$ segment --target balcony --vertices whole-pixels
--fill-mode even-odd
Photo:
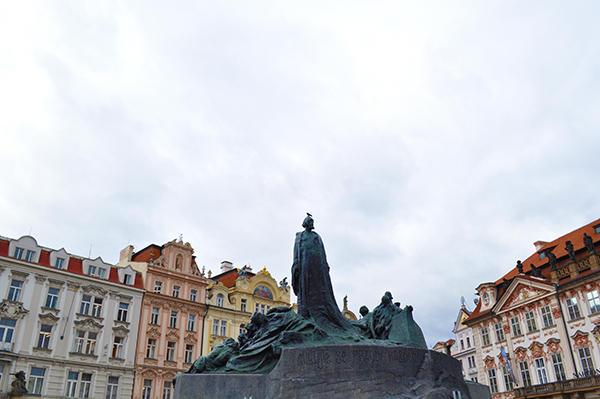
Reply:
[[[594,375],[586,377],[573,379],[571,380],[559,381],[552,383],[537,385],[514,389],[515,399],[534,398],[549,398],[558,393],[567,392],[575,392],[596,391],[600,386],[600,375]]]
[[[0,342],[0,351],[11,352],[12,352],[13,344],[14,343],[6,342]]]

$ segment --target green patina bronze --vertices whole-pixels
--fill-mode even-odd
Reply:
[[[385,293],[380,304],[370,314],[364,305],[361,309],[362,318],[358,321],[352,322],[345,319],[338,307],[334,296],[324,246],[320,236],[314,231],[314,221],[310,214],[302,221],[305,230],[296,234],[292,272],[292,286],[298,298],[298,315],[287,307],[279,307],[269,310],[266,314],[254,313],[251,320],[239,337],[237,343],[232,337],[217,346],[209,355],[198,358],[186,373],[268,373],[275,367],[283,348],[290,347],[357,343],[383,345],[401,345],[427,349],[426,343],[421,330],[412,317],[413,306],[407,306],[403,309],[392,303],[392,295],[389,291]]]

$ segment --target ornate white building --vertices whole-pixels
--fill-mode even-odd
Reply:
[[[56,250],[40,246],[32,236],[24,236],[17,240],[0,236],[0,294],[2,298],[0,305],[0,391],[7,392],[13,379],[11,375],[19,371],[25,371],[29,394],[49,398],[104,398],[111,399],[132,397],[135,355],[143,291],[141,275],[131,268],[117,268],[104,262],[101,258],[89,259],[67,253],[64,249]]]
[[[488,384],[494,398],[597,398],[600,391],[600,381],[597,370],[600,360],[600,259],[596,251],[596,245],[600,238],[600,219],[550,242],[534,242],[537,251],[496,282],[481,283],[477,289],[480,300],[478,306],[464,323],[472,328],[477,349],[477,366],[482,372],[481,383]]]

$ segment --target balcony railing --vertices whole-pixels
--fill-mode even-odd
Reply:
[[[537,394],[549,394],[558,392],[569,391],[588,388],[597,388],[600,384],[600,375],[593,375],[591,376],[563,381],[559,381],[552,383],[537,385],[514,389],[515,399]]]
[[[0,342],[0,351],[11,352],[12,352],[13,343],[7,342]]]

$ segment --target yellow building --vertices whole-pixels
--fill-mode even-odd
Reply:
[[[240,269],[234,268],[231,262],[223,261],[221,265],[221,273],[216,276],[209,278],[207,308],[203,341],[202,355],[206,355],[218,344],[230,337],[237,339],[244,326],[250,322],[251,317],[254,312],[266,313],[271,308],[281,306],[290,306],[290,288],[287,283],[287,277],[278,284],[265,267],[255,275],[250,268],[246,266]]]

